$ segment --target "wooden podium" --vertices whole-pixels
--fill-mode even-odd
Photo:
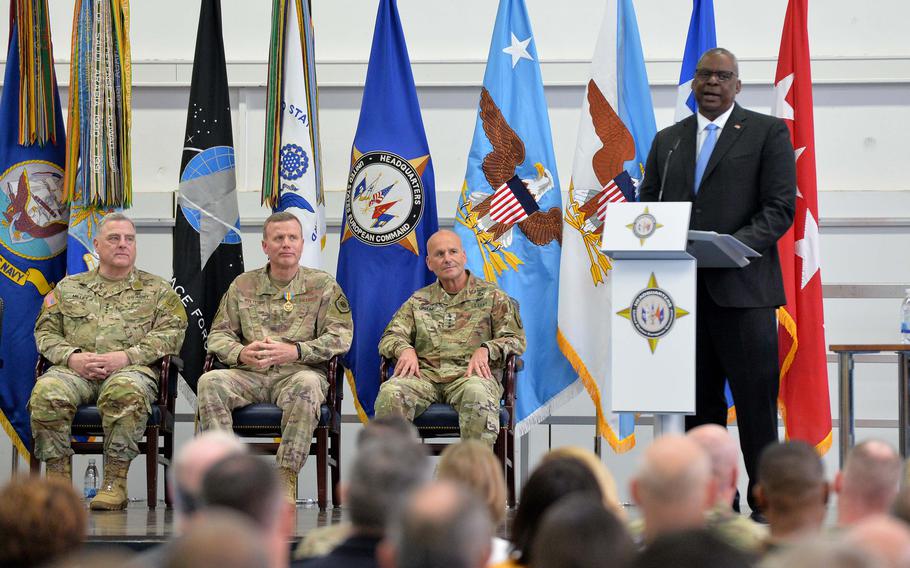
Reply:
[[[684,415],[695,413],[696,267],[742,267],[758,254],[731,236],[688,230],[691,202],[667,202],[663,203],[609,203],[605,220],[601,249],[613,259],[610,317],[611,321],[610,368],[612,411],[617,412],[654,413],[656,433],[684,431]]]

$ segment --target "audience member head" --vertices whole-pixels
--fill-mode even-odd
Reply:
[[[625,519],[625,511],[619,499],[617,487],[614,476],[595,453],[587,449],[576,446],[564,446],[552,450],[543,457],[543,462],[553,459],[572,458],[576,459],[589,468],[599,484],[604,500],[604,505],[621,519]]]
[[[402,417],[392,415],[372,419],[359,431],[356,442],[358,448],[362,447],[367,441],[377,438],[383,438],[389,436],[395,436],[418,442],[419,438],[417,430],[413,423]]]
[[[344,487],[345,499],[354,528],[357,532],[379,536],[383,534],[390,516],[414,490],[431,480],[432,474],[431,464],[423,446],[403,436],[389,436],[370,439],[359,448]]]
[[[382,568],[484,568],[490,555],[493,527],[485,506],[475,495],[457,484],[439,481],[424,486],[413,493],[391,523],[387,538],[376,554]]]
[[[543,516],[532,547],[531,568],[626,568],[635,556],[636,549],[622,521],[600,502],[591,499],[589,495],[569,495],[551,506]]]
[[[518,507],[513,521],[511,538],[513,547],[519,554],[519,564],[530,565],[533,557],[532,544],[535,540],[540,523],[547,510],[560,499],[573,494],[587,494],[588,498],[602,502],[603,498],[598,481],[587,466],[575,458],[559,458],[543,462],[536,468],[522,488]]]
[[[883,514],[869,516],[854,524],[847,534],[847,541],[854,546],[865,550],[876,557],[888,567],[893,568],[905,568],[910,565],[910,529],[900,521]]]
[[[648,541],[665,532],[674,531],[703,526],[705,522],[705,514],[715,503],[710,461],[708,457],[695,441],[680,435],[666,435],[657,439],[645,452],[640,467],[631,482],[631,493],[634,500],[639,505],[644,523],[644,537]]]
[[[271,566],[283,566],[287,565],[290,549],[288,545],[294,520],[294,508],[287,502],[274,462],[253,455],[231,455],[213,464],[204,476],[200,495],[204,508],[224,508],[246,515],[259,530],[259,535],[266,541]]]
[[[166,557],[164,565],[167,568],[270,568],[269,556],[256,527],[248,517],[231,510],[215,508],[209,508],[199,513],[197,521],[192,524],[181,538],[175,540]]]
[[[43,565],[78,549],[86,535],[87,516],[83,503],[71,484],[58,480],[29,477],[25,478],[15,478],[0,491],[0,566],[11,566],[26,567]]]
[[[814,448],[804,442],[790,441],[770,445],[765,448],[759,459],[758,478],[755,494],[757,501],[768,520],[771,536],[775,541],[800,539],[817,533],[821,528],[825,517],[829,491],[822,462]]]
[[[709,458],[716,491],[714,507],[730,508],[737,490],[740,451],[737,444],[726,428],[715,424],[705,424],[688,431],[687,436],[700,446]]]
[[[455,444],[448,445],[442,453],[437,469],[437,479],[459,483],[476,494],[487,506],[493,523],[498,526],[505,518],[507,492],[501,462],[487,445],[476,440],[466,440]]]
[[[885,568],[884,563],[868,552],[842,539],[821,536],[805,540],[794,546],[785,546],[765,557],[761,564],[761,568]]]
[[[855,446],[848,454],[843,467],[834,479],[834,488],[837,493],[838,521],[839,525],[850,525],[868,516],[887,513],[896,499],[901,476],[902,462],[894,448],[885,442],[878,440],[867,440]]]
[[[228,456],[246,454],[246,446],[234,435],[225,431],[214,430],[199,434],[182,446],[175,456],[172,472],[173,477],[171,485],[176,513],[185,520],[194,514],[199,507],[200,493],[203,477],[213,464]]]
[[[634,568],[747,568],[752,566],[752,558],[742,551],[734,547],[713,534],[709,530],[701,528],[685,530],[658,535],[643,551],[633,563]]]

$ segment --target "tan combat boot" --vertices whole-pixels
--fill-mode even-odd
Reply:
[[[279,467],[278,469],[282,485],[285,489],[286,498],[291,505],[296,505],[297,487],[297,472],[284,467]]]
[[[126,508],[128,502],[127,487],[127,478],[130,462],[125,460],[106,459],[104,466],[103,485],[91,502],[90,509],[95,510],[121,510]]]
[[[72,484],[72,464],[70,456],[53,458],[46,461],[46,476],[48,480],[57,479]]]

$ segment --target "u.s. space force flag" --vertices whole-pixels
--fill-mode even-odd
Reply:
[[[266,131],[262,195],[263,203],[278,211],[290,211],[300,220],[303,228],[304,246],[300,264],[315,268],[322,267],[322,251],[325,245],[325,206],[322,186],[313,31],[308,0],[274,0],[273,5],[266,120]]]
[[[356,409],[362,421],[372,416],[379,387],[379,338],[392,316],[414,291],[433,282],[435,278],[426,265],[426,241],[438,228],[433,167],[428,147],[405,39],[395,0],[380,0],[358,124],[353,143],[336,277],[350,303],[354,325],[354,343],[344,359]]]
[[[693,8],[690,20],[678,84],[676,107],[674,119],[677,122],[690,115],[696,111],[696,104],[691,87],[698,61],[702,54],[709,49],[717,47],[713,0],[693,0]]]
[[[173,287],[183,301],[189,321],[181,355],[184,365],[182,373],[187,385],[195,392],[205,356],[207,334],[222,297],[235,277],[244,271],[236,189],[235,166],[229,94],[222,34],[220,0],[203,0],[201,6],[181,163],[181,171],[175,220],[173,247]]]
[[[43,298],[64,275],[68,209],[62,198],[65,155],[64,129],[55,73],[46,3],[13,2],[8,54],[0,106],[0,224],[0,297],[3,301],[2,328],[0,349],[0,424],[17,450],[27,458],[31,447],[31,433],[27,404],[34,382],[34,370],[38,355],[34,338],[34,326]]]
[[[609,202],[635,201],[636,187],[642,176],[642,168],[656,131],[653,109],[638,29],[632,0],[607,0],[603,24],[593,58],[591,72],[583,102],[569,195],[565,208],[560,276],[559,327],[559,345],[595,403],[599,432],[618,453],[634,447],[634,415],[604,414],[603,408],[609,409],[609,359],[610,319],[604,316],[610,310],[611,262],[599,249]]]
[[[496,283],[519,303],[527,339],[523,373],[516,387],[516,434],[521,435],[581,390],[574,371],[557,346],[557,321],[562,205],[547,109],[536,46],[524,0],[501,0],[493,31],[472,143],[469,154],[464,183],[456,212],[455,228],[465,247],[469,269],[476,275]]]

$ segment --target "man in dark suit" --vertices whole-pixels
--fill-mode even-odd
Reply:
[[[727,412],[723,382],[728,379],[734,400],[742,450],[749,479],[748,501],[754,513],[758,509],[753,494],[759,454],[766,445],[777,441],[777,402],[779,378],[776,307],[786,303],[776,242],[792,225],[795,208],[796,183],[794,154],[787,126],[779,119],[747,110],[734,103],[741,88],[736,57],[722,47],[706,51],[698,63],[692,86],[699,112],[658,133],[650,151],[640,192],[641,201],[692,201],[690,229],[730,234],[763,255],[741,269],[699,268],[697,272],[696,414],[686,418],[686,429],[707,423],[726,424]]]

